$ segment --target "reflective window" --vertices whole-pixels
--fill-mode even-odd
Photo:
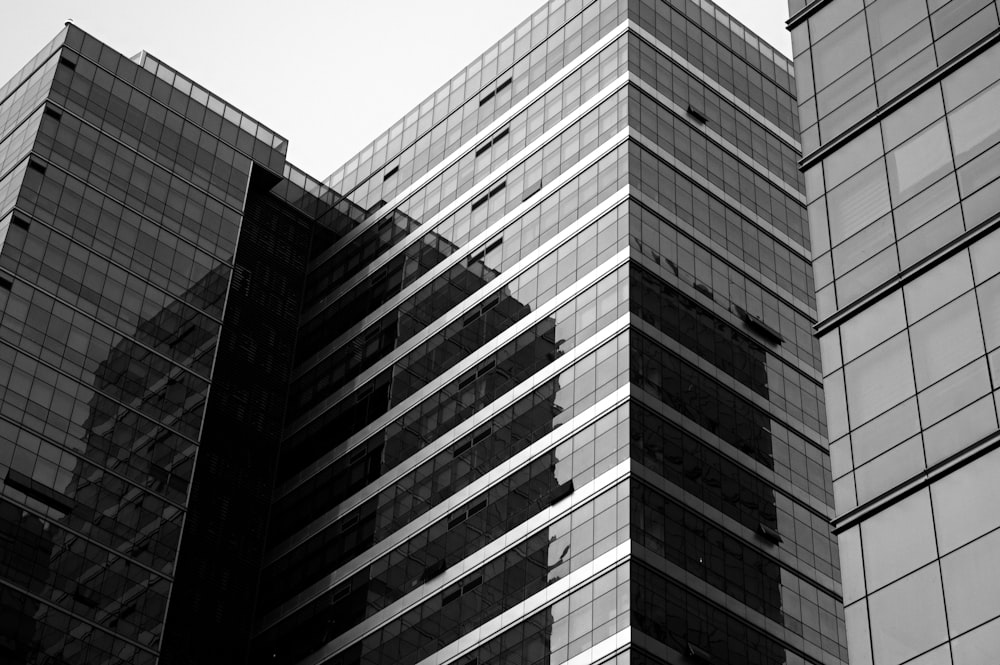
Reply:
[[[905,203],[895,208],[894,216],[897,236],[902,237],[916,229],[946,210],[958,203],[959,199],[956,177],[950,174],[936,183],[915,196]],[[961,231],[961,220],[959,220],[959,231]]]
[[[906,318],[903,306],[903,293],[897,290],[847,321],[841,327],[844,361],[849,362],[893,335],[904,329],[906,325]]]
[[[896,665],[946,640],[944,606],[937,564],[932,564],[870,596],[869,603],[872,638],[875,665]]]
[[[949,110],[955,108],[987,86],[1000,79],[1000,45],[995,45],[981,54],[943,80],[942,85],[946,105]]]
[[[1000,84],[996,84],[950,114],[949,121],[956,164],[961,164],[985,149],[995,144],[1000,138],[1000,124],[996,120],[996,109],[1000,107]]]
[[[827,187],[831,189],[855,173],[861,168],[869,164],[883,154],[881,135],[877,125],[872,127],[839,149],[827,158],[823,164],[826,175]]]
[[[861,525],[867,586],[869,590],[876,590],[937,558],[929,491],[923,490],[866,519]]]
[[[990,383],[987,362],[984,357],[968,365],[921,393],[919,400],[922,422],[925,427],[935,423],[990,392]]]
[[[959,253],[904,286],[907,317],[910,322],[915,322],[961,294],[966,292],[972,288],[972,276],[970,264],[966,252]]]
[[[924,433],[925,449],[928,465],[933,465],[961,450],[970,444],[995,431],[997,427],[997,417],[992,397],[988,395],[978,401],[936,424],[926,429]]]
[[[928,386],[985,352],[979,321],[979,315],[974,294],[969,293],[912,326],[910,331],[916,381],[918,389]]]
[[[829,220],[832,244],[836,245],[881,216],[889,212],[890,208],[889,192],[883,160],[879,160],[830,192],[828,196]]]
[[[832,437],[836,437],[848,432],[847,406],[843,380],[843,372],[839,371],[827,377],[824,381],[824,395],[827,417],[828,434]]]
[[[918,433],[920,428],[916,399],[911,398],[852,432],[853,452],[855,464],[859,466],[883,453],[905,439]]]
[[[1000,272],[1000,261],[996,261],[1000,253],[1000,231],[994,231],[985,237],[978,240],[970,247],[970,252],[976,284],[981,283]]]
[[[997,573],[997,563],[1000,558],[1000,531],[993,531],[988,535],[943,558],[941,564],[948,615],[949,630],[954,635],[960,634],[983,622],[1000,615],[1000,577]]]
[[[942,120],[933,125],[888,154],[886,159],[891,194],[894,202],[902,202],[936,180],[953,167],[946,123]]]
[[[848,365],[845,372],[847,397],[851,422],[857,425],[865,422],[914,393],[913,375],[911,367],[910,352],[905,333],[901,333]]]
[[[915,98],[907,102],[904,108],[891,114],[882,124],[883,135],[885,143],[887,149],[892,149],[932,122],[943,116],[944,112],[940,88],[935,86]]]
[[[816,82],[817,89],[822,89],[867,58],[870,54],[864,14],[859,14],[835,30],[813,46],[814,77]]]
[[[979,308],[987,350],[1000,346],[1000,278],[993,278],[978,288]],[[996,259],[997,255],[994,255],[994,262],[1000,264]]]
[[[872,50],[877,51],[900,35],[928,14],[925,0],[878,0],[870,5],[867,10],[869,36]]]
[[[995,450],[937,481],[931,487],[935,513],[938,544],[942,552],[948,552],[1000,525],[1000,511],[996,510],[1000,502],[1000,485],[997,481],[1000,476],[1000,450]]]
[[[860,502],[867,502],[919,473],[925,466],[922,437],[916,436],[885,453],[861,467],[855,472],[857,496]]]
[[[996,619],[952,641],[951,646],[954,665],[980,665],[987,662],[1000,652],[1000,619]]]
[[[845,604],[849,604],[865,595],[864,573],[860,535],[860,526],[855,526],[838,535],[838,541],[843,581],[843,594]]]
[[[845,612],[847,639],[849,662],[853,665],[872,665],[872,652],[867,601],[861,600],[853,605],[846,607]]]

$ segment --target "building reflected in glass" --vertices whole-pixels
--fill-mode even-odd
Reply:
[[[790,1],[798,88],[815,275],[837,511],[836,525],[844,567],[844,594],[851,662],[890,665],[905,663],[970,665],[994,661],[1000,651],[1000,588],[992,566],[1000,554],[1000,513],[995,502],[1000,438],[997,416],[1000,332],[1000,231],[1000,127],[995,120],[1000,91],[1000,16],[995,2],[879,0],[863,3],[844,0],[806,2]]]
[[[815,322],[791,63],[713,5],[695,0],[553,0],[322,183],[286,163],[284,140],[147,53],[129,60],[71,25],[0,93],[3,245],[0,255],[0,353],[6,388],[0,395],[0,537],[7,543],[0,570],[0,663],[458,664],[727,662],[760,665],[836,665],[847,661],[838,556],[830,526],[833,497]]]

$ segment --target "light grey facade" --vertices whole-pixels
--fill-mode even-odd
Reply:
[[[1000,652],[1000,503],[1000,438],[997,415],[1000,380],[1000,198],[1000,22],[995,1],[898,0],[792,2],[790,8],[803,135],[804,159],[828,413],[851,664],[977,665],[996,661]]]

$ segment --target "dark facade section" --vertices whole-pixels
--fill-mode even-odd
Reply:
[[[0,560],[0,651],[12,662],[322,665],[417,665],[742,662],[764,665],[841,665],[845,658],[839,563],[829,523],[832,495],[809,255],[791,64],[706,0],[551,0],[321,184],[285,162],[284,140],[146,53],[130,61],[72,28],[0,93],[0,296],[0,376],[8,378],[0,395],[0,538],[18,545]]]
[[[174,605],[198,611],[170,613],[160,663],[243,662],[246,658],[278,450],[308,248],[311,234],[311,218],[268,192],[275,179],[255,171],[247,199],[215,368],[183,535],[183,550],[172,595]]]

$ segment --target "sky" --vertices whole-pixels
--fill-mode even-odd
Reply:
[[[0,44],[0,84],[6,81],[58,33],[67,19],[129,57],[144,49],[290,140],[288,160],[322,180],[542,5],[545,0],[284,0],[280,3],[258,0],[85,0],[0,0],[3,22]],[[717,5],[790,57],[790,39],[783,25],[788,16],[786,0],[716,0]]]

